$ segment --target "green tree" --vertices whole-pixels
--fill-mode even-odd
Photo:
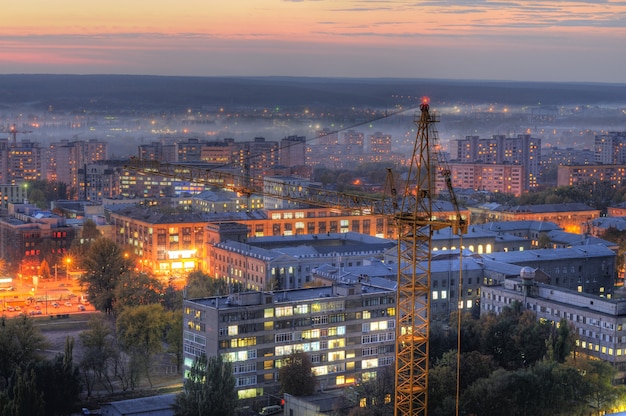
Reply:
[[[200,271],[195,271],[190,273],[187,277],[186,295],[188,299],[210,297],[208,296],[224,295],[228,293],[227,283],[222,279],[213,278],[206,274]]]
[[[36,375],[34,369],[26,372],[18,368],[15,375],[14,382],[11,389],[10,398],[0,413],[6,416],[21,416],[25,415],[34,416],[46,416],[45,403],[43,397],[43,393],[38,390],[36,379]]]
[[[284,362],[279,371],[279,376],[281,387],[281,393],[287,393],[296,396],[304,396],[313,394],[316,389],[316,381],[315,376],[312,371],[312,364],[310,356],[303,352],[299,351],[291,354],[283,360]]]
[[[122,350],[131,357],[131,364],[135,366],[137,370],[145,375],[152,387],[152,381],[150,373],[152,360],[154,356],[162,351],[162,344],[166,322],[165,312],[160,304],[151,304],[125,308],[118,316],[116,322],[118,342]]]
[[[560,363],[564,363],[567,358],[569,357],[575,346],[575,327],[565,319],[563,317],[559,322],[558,326],[552,326],[549,338],[546,340],[547,346],[547,359]]]
[[[234,416],[237,404],[237,395],[235,389],[235,380],[231,363],[222,361],[221,354],[208,359],[203,355],[196,358],[184,383],[183,391],[176,396],[174,407],[176,416]]]
[[[177,370],[179,373],[182,362],[183,354],[183,320],[182,309],[176,310],[166,312],[166,338],[168,347],[167,351],[173,354]]]
[[[127,307],[157,303],[161,303],[164,290],[163,285],[160,280],[146,273],[137,273],[133,271],[121,275],[115,286],[114,293],[115,302],[114,309],[117,315]]]
[[[64,352],[63,354],[58,354],[54,359],[42,361],[36,364],[34,368],[37,375],[36,379],[38,388],[42,392],[47,415],[66,415],[71,413],[78,399],[81,389],[80,377],[78,367],[74,366],[72,357],[73,351],[74,339],[67,337]]]
[[[121,276],[128,274],[130,270],[132,270],[130,261],[125,257],[118,246],[111,240],[104,238],[100,238],[91,245],[89,250],[81,260],[81,265],[85,272],[80,278],[80,283],[84,286],[91,302],[95,308],[106,313],[112,313],[115,297],[114,293],[115,287]]]
[[[4,378],[5,385],[8,385],[10,379],[14,374],[16,369],[23,364],[40,359],[39,352],[43,350],[46,345],[46,341],[39,328],[34,325],[33,320],[24,315],[13,319],[8,319],[5,317],[0,317],[0,376]]]
[[[615,375],[616,371],[609,363],[601,360],[585,359],[579,358],[576,362],[577,369],[583,373],[585,381],[588,383],[590,404],[595,410],[597,415],[603,414],[611,408],[619,397],[623,386],[618,387],[614,386],[612,382]]]

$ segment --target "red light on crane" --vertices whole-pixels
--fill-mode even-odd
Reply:
[[[423,96],[421,99],[421,103],[424,104],[429,104],[430,102],[430,98],[426,96]]]

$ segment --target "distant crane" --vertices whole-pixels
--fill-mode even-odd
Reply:
[[[205,169],[199,166],[180,164],[171,164],[132,158],[126,168],[147,175],[151,174],[208,184],[216,184],[247,195],[254,193],[272,196],[313,205],[384,216],[396,222],[398,238],[398,260],[396,322],[395,416],[426,416],[427,409],[430,315],[430,285],[432,254],[432,234],[438,230],[451,227],[454,234],[467,234],[467,222],[461,215],[451,183],[451,171],[441,153],[437,132],[433,125],[438,122],[437,117],[429,112],[429,99],[424,97],[414,121],[418,129],[409,165],[408,179],[402,193],[398,195],[396,189],[392,187],[390,196],[376,197],[305,187],[285,193],[282,187],[265,187],[262,179]],[[455,218],[437,218],[432,201],[436,193],[435,181],[438,176],[443,178],[455,209]],[[394,185],[393,175],[388,175],[388,185]]]
[[[18,130],[16,124],[12,124],[11,129],[10,127],[9,133],[12,137],[12,147],[16,147],[17,146],[16,141],[17,143],[17,135],[18,133],[23,134],[32,133],[32,131],[26,130],[21,130],[23,131]]]

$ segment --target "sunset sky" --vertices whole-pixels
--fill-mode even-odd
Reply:
[[[432,0],[428,1],[318,0],[90,0],[22,0],[3,2],[0,30],[0,73],[137,74],[210,76],[281,76],[395,77],[506,80],[608,82],[626,83],[626,1],[586,0],[560,1],[526,0]]]

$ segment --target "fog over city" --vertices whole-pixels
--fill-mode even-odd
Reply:
[[[0,131],[8,135],[12,125],[17,126],[17,140],[28,140],[46,145],[63,140],[103,140],[111,143],[109,157],[113,159],[136,155],[137,146],[168,137],[219,140],[229,137],[241,142],[258,136],[274,141],[290,135],[304,136],[312,144],[321,131],[341,131],[353,129],[366,133],[381,132],[392,135],[395,150],[401,150],[414,139],[414,114],[423,95],[430,97],[432,109],[440,115],[441,123],[437,126],[443,144],[470,135],[489,137],[495,134],[513,135],[525,133],[541,138],[544,147],[592,148],[594,133],[623,130],[626,123],[626,85],[605,84],[459,81],[412,79],[346,79],[342,78],[238,77],[227,78],[81,75],[0,75]]]

